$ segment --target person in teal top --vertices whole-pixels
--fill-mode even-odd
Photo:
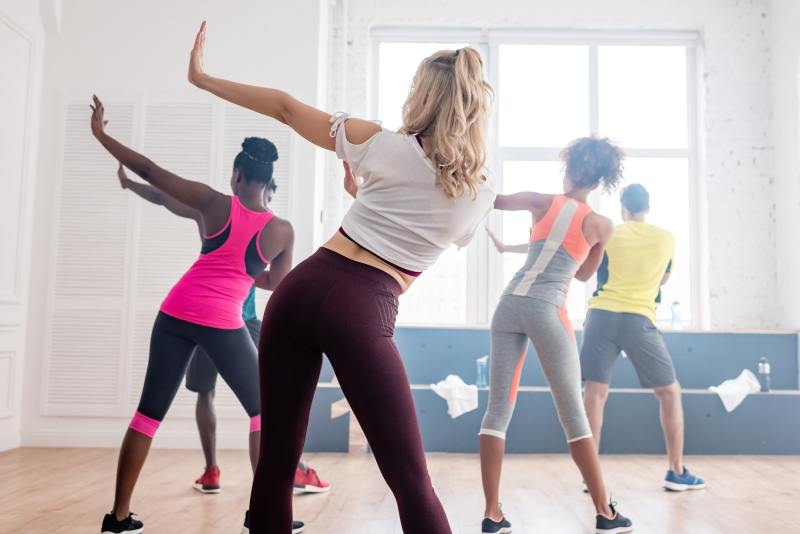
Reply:
[[[255,286],[251,287],[251,288],[249,293],[243,304],[242,317],[245,322],[258,319],[256,311],[255,302]]]
[[[216,458],[216,416],[214,408],[215,386],[218,373],[210,357],[198,346],[195,350],[186,373],[186,388],[198,394],[195,414],[206,465],[204,473],[194,484],[194,488],[203,493],[219,493],[221,489],[219,484],[220,474]],[[162,206],[177,216],[195,220],[201,239],[204,234],[202,219],[197,211],[179,202],[153,186],[130,180],[120,164],[118,175],[121,187],[132,191],[137,195],[151,203]],[[320,480],[314,469],[301,461],[296,472],[294,484],[297,492],[317,493],[327,491],[330,487],[328,483]],[[256,309],[255,288],[254,284],[243,304],[242,317],[256,346],[258,346],[261,324]],[[274,179],[267,188],[267,205],[269,205],[277,188]]]

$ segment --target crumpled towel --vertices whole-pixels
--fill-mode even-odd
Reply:
[[[467,385],[459,376],[453,375],[448,375],[446,379],[436,384],[432,384],[431,389],[438,395],[447,401],[448,409],[448,413],[452,418],[456,418],[466,413],[477,409],[478,405],[478,388],[474,385]]]
[[[727,412],[731,412],[741,404],[748,394],[759,392],[761,388],[760,382],[753,372],[745,368],[737,378],[726,380],[718,386],[712,386],[708,389],[718,394]]]

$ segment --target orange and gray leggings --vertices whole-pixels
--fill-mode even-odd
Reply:
[[[480,434],[493,436],[504,439],[514,410],[528,339],[532,341],[551,392],[561,424],[569,443],[591,437],[591,431],[582,400],[580,362],[574,334],[565,309],[540,299],[511,295],[502,296],[495,312],[491,329],[490,384],[489,402],[481,426]]]

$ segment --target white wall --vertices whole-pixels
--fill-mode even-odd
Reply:
[[[204,102],[215,101],[186,82],[188,54],[201,19],[209,20],[206,67],[213,74],[245,82],[279,87],[312,104],[325,94],[325,67],[327,36],[327,2],[323,0],[302,0],[290,3],[243,0],[224,2],[185,0],[166,2],[147,0],[133,3],[120,0],[74,0],[64,3],[61,15],[48,18],[61,24],[48,35],[44,71],[39,166],[37,176],[28,343],[25,383],[23,443],[29,445],[74,445],[117,446],[131,413],[104,412],[97,417],[43,415],[46,396],[43,386],[47,353],[47,323],[51,310],[48,298],[58,228],[54,228],[54,216],[58,212],[59,158],[63,120],[61,106],[65,98],[84,97],[87,103],[86,126],[88,130],[88,103],[90,95],[126,95],[135,100],[144,95],[158,95],[179,101]],[[293,136],[288,174],[277,179],[293,183],[290,214],[297,236],[295,255],[299,260],[310,253],[319,240],[321,160],[310,145]],[[158,435],[156,446],[190,446],[198,443],[191,409],[173,411]],[[246,418],[237,412],[237,416],[223,417],[218,428],[220,447],[246,447]],[[119,284],[127,284],[132,267],[123,265]],[[120,366],[115,354],[109,354],[108,366]],[[96,340],[86,335],[87,351],[96,349],[90,345]],[[96,190],[97,184],[86,183],[87,192]],[[114,180],[114,168],[109,168],[108,180]]]
[[[599,2],[587,0],[544,0],[533,2],[498,0],[489,5],[483,0],[376,2],[369,0],[348,0],[340,2],[335,20],[333,51],[344,50],[343,57],[333,57],[332,66],[346,69],[347,79],[334,77],[331,81],[334,102],[359,116],[368,116],[369,27],[382,25],[486,28],[507,27],[543,29],[688,30],[700,32],[704,43],[704,117],[706,151],[704,160],[708,229],[708,306],[711,328],[774,328],[781,321],[775,303],[777,288],[775,273],[776,244],[774,199],[772,190],[773,170],[768,0],[737,1],[727,0],[613,0]],[[337,221],[343,204],[332,195],[328,202],[328,221]]]
[[[24,368],[26,361],[25,343],[27,300],[29,280],[33,187],[35,175],[36,143],[44,34],[36,2],[21,0],[3,0],[0,5],[0,70],[3,74],[3,81],[0,85],[0,115],[2,122],[0,133],[0,182],[3,190],[0,203],[0,451],[19,446],[21,438],[21,422]]]
[[[795,0],[773,0],[771,16],[772,24],[771,33],[774,137],[775,147],[775,177],[774,196],[776,204],[777,278],[780,290],[778,294],[779,325],[788,328],[800,329],[800,241],[796,235],[800,226],[800,84],[798,80],[800,73],[800,33],[797,28],[800,21],[800,4]]]

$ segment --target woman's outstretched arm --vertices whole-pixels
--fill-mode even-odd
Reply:
[[[195,220],[199,225],[201,218],[200,213],[196,210],[179,202],[151,185],[138,182],[131,180],[127,175],[121,162],[117,172],[121,187],[131,191],[141,198],[155,205],[162,206],[172,213],[180,217]]]
[[[105,130],[106,121],[104,117],[104,108],[102,103],[97,97],[93,96],[91,127],[92,133],[108,152],[123,165],[164,193],[182,203],[205,214],[215,204],[219,204],[223,211],[227,209],[226,197],[205,184],[180,177],[160,167],[150,159],[124,145],[109,135]]]
[[[199,88],[207,91],[225,100],[273,118],[290,127],[300,135],[315,145],[331,151],[335,150],[335,139],[330,136],[330,123],[331,115],[298,100],[281,90],[243,84],[210,76],[204,71],[203,57],[206,34],[206,24],[204,20],[199,30],[191,53],[188,76],[190,82]],[[369,121],[354,119],[347,122],[346,131],[348,140],[354,144],[362,144],[380,130],[379,126]]]

